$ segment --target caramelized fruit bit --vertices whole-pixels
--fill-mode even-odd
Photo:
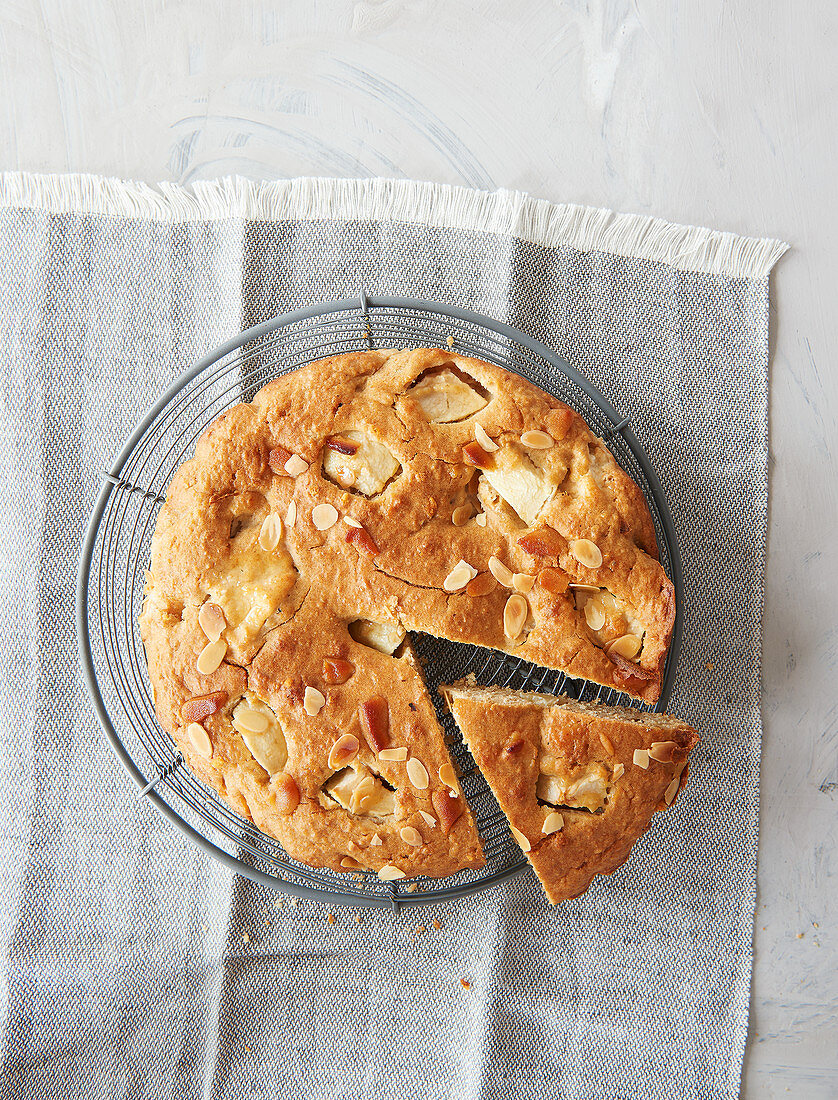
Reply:
[[[470,581],[466,587],[466,591],[467,595],[475,597],[486,595],[495,590],[497,586],[497,581],[489,572],[479,574]]]
[[[330,449],[343,455],[352,456],[356,454],[360,446],[359,442],[338,436],[333,436],[325,439],[325,445]]]
[[[363,734],[372,751],[377,753],[388,746],[389,740],[389,706],[386,700],[381,696],[377,696],[359,705],[359,718]]]
[[[379,548],[367,530],[363,528],[350,527],[345,536],[347,543],[355,545],[358,550],[372,556],[376,556],[379,552]]]
[[[573,412],[567,407],[563,407],[550,412],[546,419],[546,425],[555,440],[561,440],[566,436],[573,420]]]
[[[300,803],[300,793],[297,783],[291,775],[283,772],[276,781],[275,792],[275,800],[277,811],[281,816],[287,816],[294,812]]]
[[[344,734],[333,744],[328,757],[328,767],[339,770],[348,765],[356,756],[360,747],[360,743],[356,737],[351,734]]]
[[[552,594],[562,594],[568,589],[569,578],[558,570],[553,568],[547,567],[538,573],[538,583],[548,592]]]
[[[330,685],[339,685],[344,683],[349,680],[355,671],[355,666],[350,661],[336,657],[324,658],[323,667],[323,678],[324,682]]]
[[[525,535],[517,541],[525,552],[536,557],[556,557],[563,549],[563,540],[553,528],[547,527],[540,527]]]
[[[219,711],[227,701],[228,697],[226,691],[219,691],[203,696],[193,697],[185,702],[181,707],[180,713],[184,723],[200,722]]]
[[[268,463],[272,471],[276,474],[282,476],[286,475],[285,464],[291,456],[291,453],[281,446],[270,450],[268,457]]]
[[[462,449],[463,461],[467,464],[483,469],[492,468],[494,465],[494,460],[491,454],[488,452],[476,442],[467,443]]]
[[[437,813],[443,835],[447,836],[454,824],[462,814],[464,809],[462,799],[458,796],[452,797],[448,791],[438,789],[432,792],[431,799],[432,804]]]

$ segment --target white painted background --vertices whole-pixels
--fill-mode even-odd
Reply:
[[[408,176],[476,186],[519,188],[552,200],[577,202],[787,240],[793,247],[774,275],[771,528],[765,628],[762,824],[752,1034],[746,1061],[744,1096],[768,1100],[789,1095],[814,1100],[838,1097],[838,980],[836,814],[838,807],[838,497],[835,456],[838,425],[838,224],[835,178],[838,166],[838,6],[828,0],[556,0],[384,0],[281,3],[129,0],[0,0],[0,168],[87,171],[140,179],[189,181],[234,173],[265,179],[302,174]]]

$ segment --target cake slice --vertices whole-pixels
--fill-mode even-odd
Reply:
[[[595,875],[611,873],[627,860],[634,842],[645,832],[655,811],[669,808],[686,781],[689,754],[698,739],[693,729],[675,717],[630,709],[577,702],[566,697],[480,686],[468,681],[440,688],[474,758],[508,820],[514,836],[534,868],[552,904],[575,897],[586,891]]]

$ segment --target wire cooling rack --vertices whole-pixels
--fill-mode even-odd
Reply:
[[[486,783],[462,743],[452,719],[438,703],[439,714],[483,841],[487,866],[442,880],[424,879],[383,883],[373,874],[357,878],[296,863],[275,841],[239,815],[189,771],[169,735],[156,722],[138,622],[152,535],[168,483],[178,466],[193,453],[197,438],[226,408],[251,398],[269,380],[320,357],[353,350],[433,345],[489,361],[518,373],[575,407],[644,492],[655,524],[662,564],[674,582],[678,609],[658,710],[666,708],[681,644],[682,570],[675,532],[661,486],[629,424],[587,380],[545,346],[512,327],[467,310],[406,298],[368,297],[363,291],[358,299],[324,303],[279,317],[241,333],[196,364],[172,385],[142,419],[103,479],[78,563],[77,616],[80,661],[96,714],[114,751],[144,797],[197,844],[238,873],[283,892],[330,903],[399,908],[451,900],[489,887],[519,873],[527,866]],[[528,664],[525,660],[466,645],[456,645],[421,635],[415,638],[433,699],[439,682],[474,672],[479,682],[557,693],[614,704],[633,704],[629,697]]]

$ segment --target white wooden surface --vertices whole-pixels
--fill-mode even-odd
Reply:
[[[0,167],[52,171],[89,171],[138,179],[191,181],[235,172],[265,179],[299,174],[408,176],[477,186],[519,188],[556,201],[573,201],[787,240],[794,250],[781,261],[774,280],[771,525],[765,628],[762,826],[751,1042],[746,1060],[744,1096],[770,1100],[790,1094],[814,1100],[838,1097],[838,944],[836,940],[838,748],[838,520],[835,453],[838,433],[838,307],[838,231],[834,178],[838,168],[838,8],[828,0],[680,0],[518,0],[511,4],[482,0],[375,0],[280,3],[135,0],[7,0],[0,8]]]

